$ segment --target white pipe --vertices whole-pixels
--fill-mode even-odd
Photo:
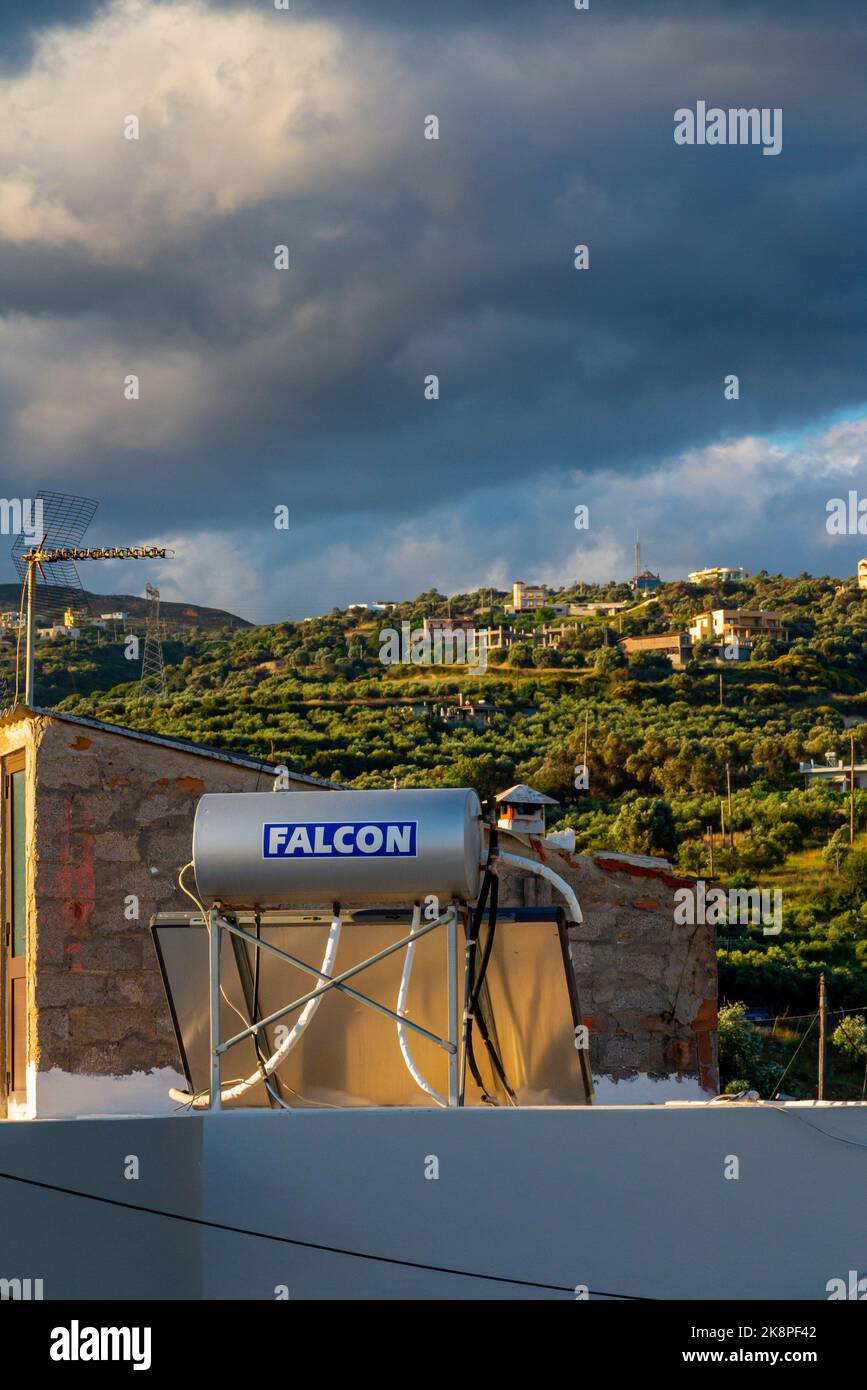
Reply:
[[[584,921],[577,898],[573,890],[565,880],[546,865],[501,850],[497,857],[502,862],[516,866],[527,872],[533,873],[546,879],[552,883],[567,901],[567,920],[580,925]]]
[[[297,1044],[316,1012],[323,996],[321,994],[308,1001],[291,1031],[271,1057],[251,1076],[220,1092],[220,1102],[235,1099],[244,1094],[263,1079],[263,1075],[270,1076]],[[332,921],[321,969],[320,976],[331,978],[341,931],[341,919],[339,911]],[[209,1096],[197,1096],[191,1099],[189,1094],[172,1088],[169,1093],[171,1098],[186,1104],[192,1103],[193,1108],[208,1108]]]
[[[397,1022],[397,1029],[399,1044],[406,1066],[417,1085],[435,1100],[439,1106],[446,1108],[447,1102],[427,1081],[419,1070],[413,1058],[406,1035],[406,1029],[402,1022]],[[396,1012],[401,1015],[406,1015],[406,1005],[416,943],[411,940],[407,946],[405,959],[396,1006]],[[421,919],[421,908],[417,902],[414,906],[410,934],[411,938],[419,930]]]

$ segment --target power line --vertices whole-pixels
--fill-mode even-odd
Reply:
[[[867,1149],[867,1144],[860,1141],[851,1139],[828,1130],[814,1123],[792,1109],[788,1109],[779,1104],[775,1104],[770,1107],[780,1113],[796,1120],[828,1138],[851,1147]]]
[[[815,1011],[800,1015],[793,1015],[787,1014],[747,1019],[750,1024],[765,1023],[782,1023],[799,1021],[808,1018],[816,1017]],[[832,1015],[840,1015],[859,1012],[867,1010],[867,1003],[857,1006],[846,1008],[833,1008],[827,1011]]]
[[[301,1248],[374,1262],[473,1279],[574,1294],[576,1286],[562,1286],[531,1280],[463,1270],[321,1244],[216,1222],[188,1215],[164,1211],[157,1208],[143,1206],[18,1175],[0,1172],[1,1179],[140,1213],[158,1216],[168,1219],[207,1228],[286,1244]],[[647,1297],[614,1293],[587,1288],[593,1296],[630,1301],[657,1301]]]
[[[773,1100],[782,1082],[798,1055],[803,1045],[810,1033],[818,1017],[818,1013],[813,1015],[812,1020],[809,1026],[805,1031],[801,1040],[794,1052],[787,1065],[774,1087],[772,1093],[771,1100]]]

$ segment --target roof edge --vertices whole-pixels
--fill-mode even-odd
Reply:
[[[138,730],[113,724],[87,716],[75,715],[67,712],[32,706],[21,702],[0,711],[0,728],[25,719],[46,718],[148,743],[239,766],[262,772],[276,774],[278,765],[222,749],[200,744],[192,740]],[[342,785],[290,769],[289,774],[292,779],[309,785],[334,790],[346,790]]]

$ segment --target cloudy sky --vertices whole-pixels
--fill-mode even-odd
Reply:
[[[278,11],[273,0],[39,0],[0,0],[0,478],[3,497],[31,497],[41,486],[99,498],[93,542],[171,544],[172,564],[81,567],[84,583],[107,593],[158,582],[165,596],[215,604],[261,621],[324,612],[333,604],[511,581],[626,578],[638,528],[645,561],[671,579],[702,563],[845,575],[867,549],[867,539],[826,534],[827,500],[867,486],[867,192],[863,148],[867,117],[867,5],[839,0],[595,0],[582,12],[569,0],[297,0]],[[783,151],[769,158],[756,146],[676,146],[673,112],[697,104],[783,109]],[[576,505],[590,506],[590,530],[573,527]],[[590,269],[574,269],[575,245],[590,247]],[[739,377],[740,399],[724,398],[727,375]],[[277,506],[289,507],[289,529],[274,529]],[[425,139],[427,116],[438,116],[439,140]],[[139,400],[124,398],[129,375],[139,378]],[[289,247],[289,269],[274,268],[279,245]],[[424,398],[429,376],[439,377],[439,400]]]

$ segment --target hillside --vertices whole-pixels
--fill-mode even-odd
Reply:
[[[197,628],[208,631],[252,626],[248,621],[226,611],[193,604],[161,601],[161,614],[168,631],[173,632],[177,629]],[[148,601],[143,597],[125,594],[98,594],[83,590],[82,602],[88,604],[92,617],[102,612],[123,611],[129,613],[133,619],[144,621],[148,612]],[[0,610],[18,609],[21,597],[21,586],[17,584],[0,584]]]
[[[832,1007],[853,1012],[867,1006],[867,848],[848,844],[848,794],[822,786],[805,787],[798,763],[847,752],[851,734],[859,758],[867,762],[867,595],[833,578],[759,576],[747,584],[710,590],[674,583],[616,615],[582,617],[556,650],[533,649],[533,630],[553,619],[549,611],[506,618],[503,594],[423,595],[383,616],[355,610],[296,623],[190,632],[167,644],[168,688],[166,698],[141,704],[120,646],[83,639],[75,651],[44,643],[37,656],[41,699],[66,709],[279,760],[295,768],[360,787],[473,785],[484,795],[522,779],[561,801],[551,822],[575,827],[578,846],[669,855],[683,871],[710,878],[709,827],[714,837],[714,874],[725,886],[781,888],[781,933],[766,935],[761,922],[721,921],[720,992],[771,1014],[808,1015],[814,1011],[819,972],[825,971]],[[749,662],[720,661],[701,648],[681,671],[657,653],[623,656],[618,637],[676,630],[702,609],[738,605],[781,613],[785,635],[757,641]],[[491,652],[485,673],[451,665],[381,664],[382,630],[449,612],[455,615],[476,615],[476,624],[510,622],[521,638],[508,652]],[[563,589],[552,601],[628,601],[627,588]],[[486,723],[460,722],[452,709],[460,695],[487,700]],[[867,826],[867,791],[855,793],[858,834]],[[586,718],[588,786],[581,780]],[[731,816],[727,806],[727,767],[731,782]]]

